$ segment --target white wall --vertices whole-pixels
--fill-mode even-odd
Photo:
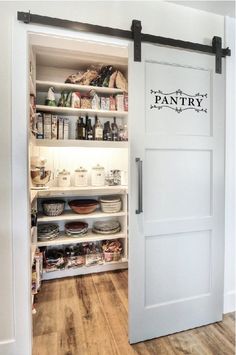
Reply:
[[[12,25],[16,18],[16,11],[30,11],[34,13],[50,16],[120,28],[129,30],[132,19],[142,20],[143,32],[202,43],[210,44],[213,36],[219,36],[224,37],[224,17],[168,3],[140,1],[136,2],[110,1],[104,1],[48,2],[31,1],[25,2],[15,1],[17,2],[0,2],[0,46],[1,50],[0,73],[0,108],[1,112],[0,119],[1,124],[0,135],[0,159],[1,163],[0,186],[0,235],[1,239],[0,258],[2,266],[0,270],[0,355],[30,355],[21,351],[21,343],[16,344],[17,353],[14,349],[14,332],[13,270],[12,265],[13,260],[11,235],[12,231],[11,224],[11,83]],[[25,322],[22,318],[22,327]],[[229,244],[228,249],[232,250]]]
[[[226,153],[226,158],[225,163],[226,169],[225,174],[226,192],[225,205],[226,209],[225,218],[225,287],[224,285],[225,292],[224,311],[225,313],[235,311],[236,281],[236,264],[236,250],[235,235],[236,231],[235,226],[236,211],[235,206],[236,197],[235,182],[236,177],[235,172],[236,146],[235,141],[236,134],[235,113],[236,115],[235,106],[236,91],[235,88],[236,83],[235,78],[236,73],[235,68],[236,57],[235,52],[235,19],[231,18],[226,18],[225,25],[225,45],[230,47],[232,52],[231,57],[227,59],[226,74]]]

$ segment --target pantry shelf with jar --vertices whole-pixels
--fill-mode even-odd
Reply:
[[[96,46],[96,56],[78,50],[70,53],[66,50],[47,49],[37,45],[32,48],[34,53],[36,73],[35,78],[36,100],[34,104],[35,116],[31,124],[30,157],[31,194],[35,195],[37,206],[37,227],[36,246],[42,257],[42,280],[128,268],[128,154],[129,150],[128,131],[128,108],[127,57],[114,56],[102,55],[104,47]]]

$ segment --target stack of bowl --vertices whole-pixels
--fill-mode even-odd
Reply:
[[[85,236],[88,230],[88,225],[86,222],[82,222],[78,221],[76,222],[70,222],[65,224],[65,231],[68,236],[72,237]]]
[[[103,234],[105,235],[118,233],[121,229],[121,227],[119,221],[115,221],[109,220],[111,221],[96,221],[93,226],[93,232],[99,234]]]
[[[119,196],[105,196],[107,197],[102,197],[100,200],[101,208],[102,212],[107,213],[116,213],[120,211],[121,209],[121,200]]]
[[[39,224],[38,227],[38,241],[45,241],[54,239],[58,237],[59,233],[59,229],[58,225],[54,224]]]

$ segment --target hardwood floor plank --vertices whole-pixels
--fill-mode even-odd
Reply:
[[[105,354],[113,355],[117,355],[119,354],[114,341],[105,317],[103,312],[102,305],[101,305],[94,287],[93,280],[91,275],[88,275],[77,278],[75,282],[78,302],[77,305],[82,318],[82,326],[84,329],[84,343],[86,350],[83,355],[107,355]]]
[[[108,273],[88,275],[45,282],[38,296],[38,301],[36,305],[37,313],[33,317],[34,333],[33,355],[231,355],[235,354],[235,314],[231,313],[224,316],[223,322],[217,323],[202,327],[132,345],[128,344],[128,274],[126,270],[122,270]]]
[[[58,354],[57,347],[57,332],[51,332],[49,333],[44,335],[34,336],[33,341],[33,349],[32,354],[35,355],[50,355],[54,354],[54,355]]]

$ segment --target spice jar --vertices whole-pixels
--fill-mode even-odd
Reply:
[[[81,168],[75,170],[74,179],[75,179],[74,182],[75,186],[79,187],[82,186],[88,186],[88,174],[87,170],[82,167],[79,167]]]
[[[92,168],[91,181],[91,185],[94,186],[104,186],[105,184],[105,171],[104,167],[100,166],[98,163],[96,166]]]
[[[70,172],[69,172],[64,169],[60,172],[59,171],[58,178],[58,186],[61,187],[69,187],[70,185]]]

